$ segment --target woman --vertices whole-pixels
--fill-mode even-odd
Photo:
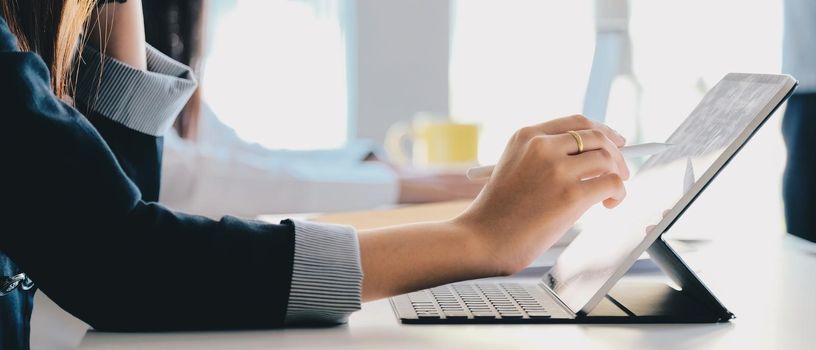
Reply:
[[[96,6],[87,0],[0,0],[0,107],[7,132],[1,139],[5,169],[1,173],[6,210],[2,211],[4,226],[0,239],[3,275],[29,277],[60,306],[100,331],[153,331],[281,327],[290,324],[341,322],[363,302],[458,280],[510,274],[522,269],[553,244],[582,213],[598,202],[613,208],[626,196],[622,181],[630,176],[618,149],[625,141],[613,131],[577,115],[523,128],[512,137],[490,181],[468,209],[452,220],[357,232],[353,228],[287,220],[275,225],[224,217],[218,221],[171,211],[155,203],[162,135],[181,107],[173,108],[193,91],[189,71],[144,46],[140,0]],[[84,62],[91,65],[89,53],[102,46],[105,66],[91,96],[80,96],[86,86],[81,66],[75,104],[85,110],[85,116],[64,101],[70,94],[68,81],[80,30],[93,12]],[[2,303],[3,343],[11,348],[27,347],[27,316],[31,313],[31,288],[5,284]],[[581,153],[577,138],[565,132],[576,129],[584,145]]]
[[[400,203],[420,203],[476,197],[483,184],[469,181],[462,173],[436,174],[395,167],[382,162],[366,161],[376,148],[370,142],[354,141],[340,149],[307,151],[275,150],[244,141],[229,127],[220,121],[208,104],[202,101],[199,87],[176,120],[175,127],[165,135],[160,202],[173,208],[212,217],[230,214],[250,217],[270,213],[320,212],[361,209]],[[142,0],[145,16],[151,19],[145,23],[147,42],[161,52],[190,67],[200,75],[203,58],[205,0]]]

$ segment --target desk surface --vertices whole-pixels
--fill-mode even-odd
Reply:
[[[301,349],[344,348],[393,349],[413,348],[434,349],[493,349],[530,348],[541,345],[569,348],[664,349],[707,349],[712,348],[743,349],[804,349],[813,347],[813,326],[816,322],[816,304],[812,301],[816,292],[816,252],[797,247],[786,239],[776,239],[748,246],[768,248],[732,250],[724,246],[707,248],[693,259],[692,266],[704,266],[700,273],[719,297],[738,316],[733,322],[722,324],[684,325],[466,325],[433,326],[401,325],[395,319],[386,300],[365,304],[363,310],[353,315],[348,325],[322,329],[298,329],[233,332],[166,334],[120,334],[88,333],[82,344],[82,349],[234,349],[296,348]],[[767,264],[751,263],[759,255]],[[716,258],[724,253],[730,257],[726,259]]]
[[[493,349],[530,348],[536,346],[558,346],[562,348],[679,349],[737,348],[744,349],[797,349],[812,348],[814,340],[811,333],[816,322],[816,275],[816,250],[813,246],[781,234],[769,235],[744,234],[753,231],[748,227],[731,226],[731,233],[684,257],[728,308],[738,316],[734,321],[724,324],[678,325],[470,325],[423,326],[398,324],[386,300],[364,304],[362,311],[354,314],[347,325],[332,328],[228,332],[152,334],[112,334],[89,332],[82,343],[82,349],[201,349],[333,348],[406,349],[412,348],[435,349]],[[355,217],[337,221],[354,224]]]

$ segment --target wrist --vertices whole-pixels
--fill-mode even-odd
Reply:
[[[428,179],[416,176],[400,176],[399,181],[399,204],[417,204],[442,201],[444,198],[441,191],[433,189],[431,185],[428,183]]]
[[[448,224],[452,226],[452,230],[456,232],[461,242],[464,242],[462,251],[465,255],[461,257],[462,264],[472,271],[476,278],[481,278],[501,276],[507,276],[520,271],[523,267],[519,268],[513,262],[512,255],[503,253],[502,244],[491,239],[496,235],[492,233],[490,228],[466,217],[460,216],[449,221]]]

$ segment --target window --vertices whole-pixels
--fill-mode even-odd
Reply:
[[[451,114],[457,119],[478,122],[484,125],[480,150],[480,162],[492,163],[497,160],[510,134],[519,127],[565,115],[582,112],[591,69],[596,37],[595,6],[602,6],[614,16],[622,15],[628,22],[619,38],[628,36],[631,44],[631,74],[612,80],[605,115],[606,122],[620,131],[632,142],[663,141],[685,119],[707,90],[728,72],[778,73],[781,67],[783,18],[781,0],[742,1],[738,0],[709,1],[705,0],[671,1],[636,0],[558,1],[512,0],[506,1],[460,0],[453,5],[450,70]],[[780,182],[785,160],[785,149],[779,130],[782,117],[780,110],[703,195],[716,200],[699,201],[690,210],[708,218],[690,231],[707,232],[723,212],[725,203],[732,203],[738,198],[750,198],[751,207],[739,206],[743,216],[763,217],[761,225],[750,228],[752,232],[773,233],[781,231]],[[739,230],[728,230],[725,234],[745,234]]]
[[[492,163],[497,160],[509,136],[520,127],[558,117],[581,112],[584,94],[591,66],[594,43],[594,29],[592,2],[588,0],[558,1],[523,0],[494,1],[489,0],[465,0],[452,2],[452,19],[450,71],[450,103],[451,115],[458,120],[474,121],[482,124],[480,162]]]
[[[639,109],[643,120],[642,131],[645,140],[664,139],[685,118],[707,90],[728,72],[778,73],[781,68],[782,40],[782,4],[780,0],[745,1],[733,0],[710,1],[696,0],[677,2],[657,2],[646,0],[632,0],[630,30],[633,43],[634,73],[644,90]]]
[[[584,101],[591,70],[596,37],[595,15],[610,16],[596,13],[596,1],[477,0],[453,1],[452,12],[451,53],[450,65],[451,113],[456,119],[480,122],[483,126],[480,161],[493,162],[499,157],[508,136],[519,127],[561,116],[584,112]],[[689,112],[707,89],[728,71],[779,72],[781,57],[781,0],[746,2],[737,0],[711,1],[698,0],[668,3],[645,0],[599,0],[613,16],[618,16],[615,6],[630,7],[628,33],[631,38],[633,81],[618,78],[612,82],[605,116],[608,123],[621,129],[631,141],[663,140]]]
[[[728,72],[779,73],[781,69],[783,17],[781,0],[740,1],[740,0],[661,2],[646,0],[632,0],[630,31],[632,36],[634,73],[642,88],[641,102],[637,109],[641,120],[641,141],[664,140],[691,111],[706,91]],[[784,232],[783,215],[781,204],[781,175],[785,161],[785,150],[780,131],[783,111],[778,111],[692,207],[687,212],[688,217],[701,219],[682,222],[672,230],[694,234],[729,235],[747,244],[755,243],[754,238]],[[723,221],[724,211],[733,212],[735,207],[741,217],[762,219],[748,220],[750,227],[729,220]],[[616,114],[621,118],[621,111],[611,110],[615,98],[613,90],[608,116]],[[741,201],[749,200],[748,204],[736,204]],[[726,215],[732,220],[738,214]]]
[[[273,148],[301,149],[339,147],[347,140],[347,98],[345,45],[338,15],[338,0],[291,1],[281,0],[236,0],[225,5],[222,1],[213,2],[212,35],[202,82],[204,97],[222,121],[234,128],[242,138]]]

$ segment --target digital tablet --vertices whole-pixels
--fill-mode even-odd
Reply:
[[[634,176],[626,183],[627,197],[617,208],[610,210],[594,210],[582,219],[583,230],[557,259],[556,263],[543,278],[543,282],[575,314],[587,314],[597,305],[644,251],[669,227],[767,119],[792,92],[797,84],[792,76],[732,73],[727,75],[710,90],[687,118],[665,142],[674,145],[667,150],[648,159]]]

